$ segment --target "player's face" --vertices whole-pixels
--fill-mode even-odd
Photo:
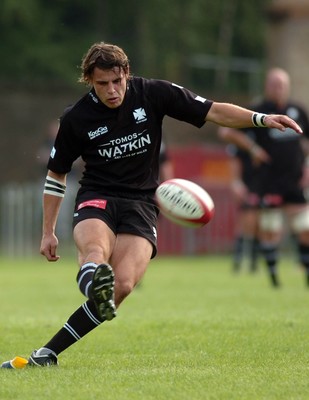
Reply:
[[[270,73],[266,81],[265,92],[268,99],[278,105],[285,105],[289,98],[290,88],[289,79],[287,75],[283,73]]]
[[[127,82],[127,76],[123,70],[116,68],[109,70],[103,70],[95,67],[92,75],[92,79],[91,83],[95,90],[96,94],[103,104],[110,108],[115,108],[119,107],[122,103],[126,92]]]

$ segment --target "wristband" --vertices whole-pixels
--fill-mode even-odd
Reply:
[[[266,119],[267,114],[259,113],[253,113],[252,116],[252,122],[254,127],[266,127],[266,124],[264,123],[265,117]]]
[[[66,185],[65,185],[61,182],[49,176],[47,176],[46,179],[43,193],[59,197],[64,197],[66,188]]]

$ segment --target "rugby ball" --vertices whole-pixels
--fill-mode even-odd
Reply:
[[[212,199],[208,193],[200,186],[188,180],[175,178],[165,181],[158,186],[155,195],[156,201],[161,212],[164,216],[173,222],[188,227],[202,227],[210,221],[214,214],[214,204]]]

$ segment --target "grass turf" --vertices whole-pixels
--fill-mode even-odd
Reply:
[[[300,400],[309,398],[309,386],[307,375],[309,366],[308,339],[308,292],[302,271],[288,259],[280,264],[280,273],[283,286],[279,289],[272,288],[263,269],[253,275],[243,270],[238,276],[231,273],[230,259],[222,256],[202,256],[198,257],[159,257],[152,261],[141,286],[136,289],[122,305],[115,320],[105,323],[59,356],[59,368],[27,368],[23,370],[0,370],[0,400],[70,399],[139,400],[205,400],[259,400],[263,399]],[[75,283],[76,260],[65,259],[55,263],[48,263],[41,258],[30,260],[1,260],[0,275],[0,298],[2,311],[0,317],[0,352],[1,362],[17,355],[28,357],[32,350],[41,346],[62,326],[69,316],[84,300]]]

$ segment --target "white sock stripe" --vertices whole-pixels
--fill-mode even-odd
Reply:
[[[95,270],[96,269],[98,265],[92,262],[88,262],[84,264],[83,264],[80,269],[81,272],[84,268],[92,266]]]
[[[93,321],[92,322],[96,324],[97,326],[101,324],[102,322],[97,319],[91,312],[86,302],[82,305],[82,307],[89,318],[89,319]]]
[[[73,328],[67,323],[65,323],[64,328],[67,329],[67,330],[76,340],[80,340],[81,338]]]
[[[89,294],[88,293],[90,285],[91,287],[92,281],[88,282],[88,283],[85,288],[85,296],[89,298]]]
[[[86,271],[84,271],[82,275],[80,277],[78,281],[78,286],[80,286],[80,284],[85,275],[89,273],[89,272],[93,273],[95,269],[93,268],[91,269],[90,269]]]

